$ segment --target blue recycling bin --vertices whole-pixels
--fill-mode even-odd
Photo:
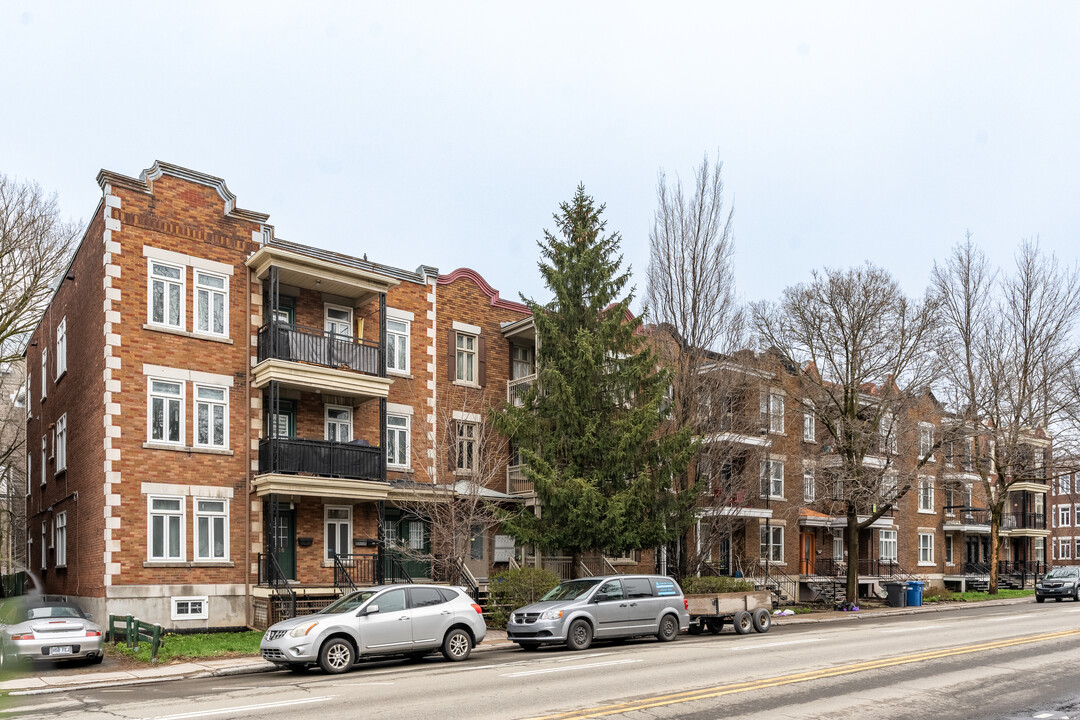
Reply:
[[[923,603],[923,590],[925,583],[920,581],[908,581],[908,587],[906,595],[907,606],[920,607]]]

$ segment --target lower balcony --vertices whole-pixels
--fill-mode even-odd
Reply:
[[[380,448],[361,444],[291,438],[265,438],[259,441],[259,470],[253,484],[259,496],[274,494],[378,500],[385,500],[389,487],[383,479],[383,453]]]
[[[534,492],[534,486],[532,481],[527,478],[524,472],[524,465],[511,465],[507,467],[507,493],[514,496],[532,495]]]

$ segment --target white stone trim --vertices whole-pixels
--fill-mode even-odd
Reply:
[[[431,340],[427,347],[427,353],[433,361],[436,352],[437,334],[437,278],[432,277],[428,282],[427,300],[430,305],[426,312],[427,318],[430,322],[430,327],[428,331]],[[430,413],[428,419],[430,428],[428,456],[431,462],[427,465],[428,475],[432,482],[439,483],[438,468],[432,446],[437,437],[438,425],[435,413]],[[432,408],[436,407],[437,393],[437,378],[436,365],[432,360],[426,363],[429,379],[430,396],[426,401],[427,405]]]
[[[470,413],[459,411],[453,411],[452,416],[454,420],[472,423],[480,423],[482,419],[481,415],[477,413]]]
[[[386,317],[388,318],[402,321],[413,322],[415,319],[414,313],[408,311],[397,309],[398,308],[386,307]]]
[[[122,319],[119,307],[121,297],[120,290],[112,287],[112,278],[119,278],[121,274],[116,259],[122,252],[122,244],[112,238],[113,233],[123,230],[119,217],[113,217],[114,207],[118,213],[122,205],[121,198],[112,194],[111,184],[103,187],[103,213],[105,224],[102,238],[104,247],[103,264],[104,314],[106,321],[103,325],[105,368],[103,372],[103,379],[106,390],[103,397],[103,424],[105,435],[103,442],[105,457],[103,469],[105,477],[103,514],[105,518],[103,563],[104,567],[103,583],[106,588],[112,587],[114,578],[122,572],[120,563],[113,562],[113,554],[122,551],[118,533],[114,538],[114,532],[122,527],[120,513],[113,510],[121,505],[121,496],[116,490],[121,480],[121,472],[113,470],[113,464],[121,459],[120,444],[122,431],[119,423],[114,421],[121,413],[120,404],[112,402],[113,393],[122,392],[122,385],[119,379],[114,379],[113,373],[120,368],[119,356],[114,356],[112,348],[121,346],[121,339],[118,332]]]
[[[387,414],[412,416],[414,413],[414,406],[407,404],[401,404],[388,402],[386,407]]]
[[[457,321],[452,321],[452,330],[474,335],[480,335],[482,330],[481,327]]]
[[[232,499],[234,495],[234,488],[224,486],[204,486],[196,485],[143,482],[141,486],[141,493],[145,495],[157,495],[190,496],[204,498]]]
[[[230,388],[234,387],[234,377],[230,375],[224,375],[191,370],[154,365],[143,363],[143,376],[153,376],[158,378],[211,385],[225,386]]]
[[[165,262],[189,266],[209,272],[232,276],[235,271],[234,266],[220,262],[154,247],[147,245],[143,245],[143,256]]]

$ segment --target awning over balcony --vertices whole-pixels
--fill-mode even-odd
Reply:
[[[318,476],[269,473],[256,476],[253,481],[255,492],[260,497],[276,493],[286,500],[292,497],[309,497],[339,499],[358,501],[375,501],[388,499],[389,485],[381,481],[322,477]]]
[[[252,370],[253,387],[264,388],[272,381],[278,381],[282,387],[308,391],[324,392],[335,395],[359,398],[386,398],[393,379],[366,374],[348,369],[341,369],[312,364],[269,358],[258,363]]]
[[[798,524],[806,527],[847,528],[847,517],[831,516],[813,510],[803,509],[799,511]],[[893,518],[889,516],[883,516],[871,524],[871,528],[879,528],[889,529],[894,526]],[[864,522],[870,516],[858,516],[858,522]]]
[[[253,254],[246,263],[259,279],[265,279],[271,266],[278,268],[280,282],[285,284],[356,300],[359,304],[397,285],[399,281],[387,275],[267,244]]]

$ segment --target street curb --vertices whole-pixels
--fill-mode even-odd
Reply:
[[[0,696],[32,696],[82,690],[140,685],[189,679],[237,676],[263,673],[278,670],[271,662],[261,665],[222,668],[218,670],[203,670],[182,674],[112,681],[64,685],[3,692]],[[814,624],[861,620],[870,618],[904,616],[944,612],[965,608],[1006,606],[1034,602],[1032,596],[974,603],[936,603],[915,608],[902,608],[864,613],[850,612],[840,612],[824,617],[774,616],[774,622],[778,625]],[[488,652],[503,648],[511,648],[516,644],[507,640],[478,645],[472,652]]]

